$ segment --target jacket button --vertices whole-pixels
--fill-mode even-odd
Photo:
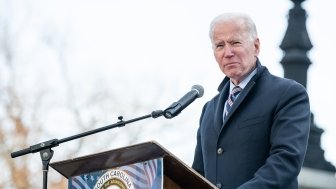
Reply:
[[[222,148],[218,148],[217,150],[217,154],[220,155],[223,153],[223,149]]]
[[[221,188],[222,187],[221,183],[217,183],[216,186],[217,188]]]

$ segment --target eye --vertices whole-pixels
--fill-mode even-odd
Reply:
[[[216,43],[214,47],[216,48],[214,49],[220,49],[224,47],[224,43],[218,43],[217,44]]]
[[[219,44],[215,46],[217,47],[215,48],[220,48],[224,46],[225,45]]]
[[[233,41],[232,40],[231,45],[240,45],[242,43],[239,41]]]

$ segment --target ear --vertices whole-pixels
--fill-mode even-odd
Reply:
[[[255,55],[256,56],[258,56],[260,51],[260,43],[259,38],[256,38],[254,41]]]

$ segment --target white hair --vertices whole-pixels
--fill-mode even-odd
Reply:
[[[247,34],[252,42],[254,40],[257,38],[257,30],[254,21],[248,15],[241,13],[225,13],[218,16],[213,19],[210,25],[209,35],[212,42],[213,42],[213,34],[215,26],[220,23],[230,21],[234,21],[246,29]]]

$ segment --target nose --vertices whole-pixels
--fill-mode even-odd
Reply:
[[[232,47],[228,45],[224,47],[224,56],[225,58],[229,58],[233,56],[234,56],[234,52]]]

